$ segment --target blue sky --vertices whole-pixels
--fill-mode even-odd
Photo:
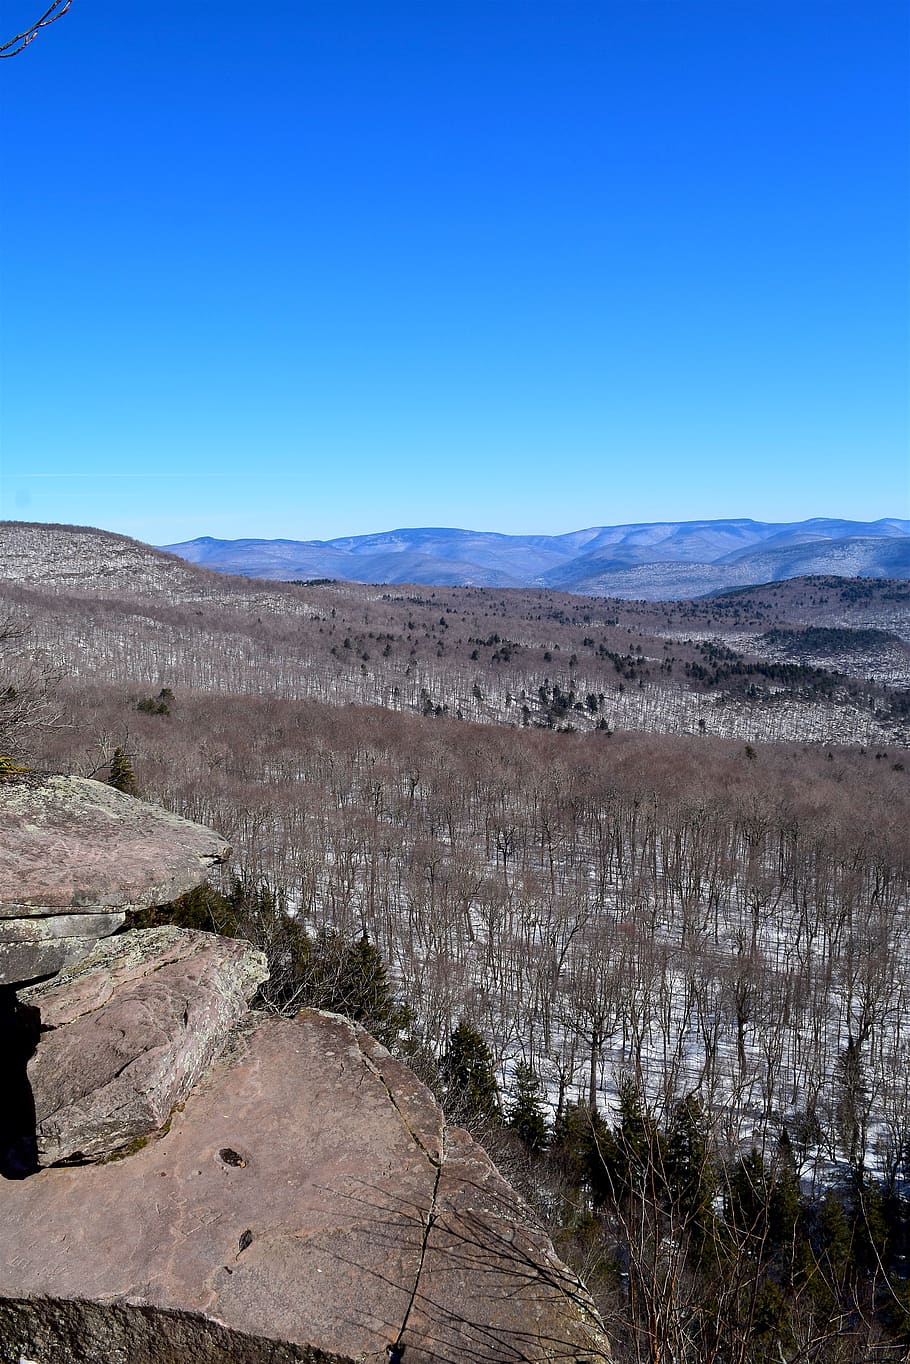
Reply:
[[[145,5],[79,0],[21,56],[0,64],[3,136],[3,385],[0,517],[96,524],[160,544],[201,534],[324,538],[412,524],[555,533],[593,524],[707,517],[910,516],[908,433],[908,10],[901,0],[296,0],[179,0]],[[5,31],[41,6],[2,0]]]

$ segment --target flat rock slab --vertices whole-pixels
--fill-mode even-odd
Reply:
[[[0,918],[0,985],[22,985],[51,976],[90,952],[98,938],[114,933],[125,921],[125,913],[77,914],[22,918]]]
[[[57,1364],[149,1364],[192,1359],[195,1364],[288,1364],[293,1360],[387,1363],[386,1346],[400,1340],[406,1364],[464,1364],[609,1359],[609,1349],[582,1288],[561,1264],[521,1203],[466,1133],[446,1131],[440,1110],[420,1082],[360,1029],[337,1016],[306,1011],[297,1022],[252,1015],[236,1030],[229,1048],[176,1114],[167,1133],[122,1160],[94,1166],[49,1169],[23,1181],[0,1184],[0,1336],[12,1355]]]
[[[115,932],[125,922],[125,913],[83,913],[21,918],[0,918],[0,946],[8,944],[38,944],[50,941],[57,941],[81,935],[95,939],[107,936]]]
[[[51,982],[19,993],[23,1002],[39,1010],[43,1034],[27,1068],[35,1109],[38,1158],[43,1165],[75,1157],[98,1158],[158,1130],[223,1048],[232,1026],[245,1014],[248,1003],[268,974],[264,956],[245,942],[171,927],[132,932],[97,943],[90,953]]]
[[[210,870],[227,859],[231,849],[215,832],[95,781],[73,776],[51,776],[46,779],[0,782],[0,918],[117,911],[165,903],[200,885]]]

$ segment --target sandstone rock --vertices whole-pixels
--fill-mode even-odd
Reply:
[[[439,1108],[413,1075],[354,1025],[339,1017],[307,1011],[297,1022],[251,1015],[162,1136],[121,1160],[87,1167],[46,1169],[29,1179],[0,1186],[0,1336],[14,1361],[21,1355],[45,1364],[174,1364],[290,1364],[291,1360],[387,1363],[386,1345],[403,1343],[405,1364],[502,1364],[506,1361],[607,1360],[610,1352],[584,1290],[560,1263],[527,1211],[467,1134],[446,1129]]]
[[[20,993],[20,999],[39,1009],[44,1033],[27,1069],[35,1107],[38,1157],[45,1164],[77,1156],[95,1159],[160,1128],[222,1048],[229,1032],[268,973],[263,955],[244,942],[168,927],[130,933],[96,944],[90,954],[53,981]]]
[[[38,917],[0,919],[0,945],[41,943],[65,939],[76,936],[86,936],[94,940],[111,934],[125,922],[125,913],[83,913],[81,914],[53,915]]]
[[[226,860],[230,850],[218,834],[158,807],[125,795],[104,784],[80,777],[54,776],[41,779],[0,783],[0,919],[121,910],[168,902],[200,884],[212,867]]]
[[[199,885],[213,866],[225,860],[230,850],[216,833],[97,782],[77,777],[35,777],[30,774],[20,779],[0,781],[0,985],[23,985],[52,975],[90,951],[96,939],[111,933],[124,922],[126,908],[163,903]]]
[[[125,921],[125,913],[107,914],[56,915],[15,919],[0,919],[0,985],[22,984],[50,976],[90,952],[98,938],[113,933]]]

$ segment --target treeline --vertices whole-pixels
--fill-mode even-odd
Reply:
[[[760,642],[798,654],[830,653],[847,652],[867,655],[883,648],[900,642],[898,636],[891,632],[873,628],[844,628],[811,626],[799,629],[776,627],[764,632]]]
[[[571,616],[550,593],[499,594],[469,589],[441,589],[424,600],[350,587],[277,588],[238,595],[177,601],[143,591],[91,596],[68,588],[33,590],[0,584],[0,596],[29,623],[34,644],[68,672],[82,678],[100,677],[138,687],[155,678],[177,689],[270,695],[291,700],[347,701],[422,714],[520,726],[627,729],[737,736],[747,741],[899,742],[907,727],[906,691],[828,671],[735,653],[723,641],[660,635],[657,620],[648,627],[619,623],[611,603],[578,601]],[[552,696],[572,697],[573,716],[561,716]],[[596,713],[586,704],[591,695],[599,699]]]
[[[741,1364],[904,1361],[910,1348],[910,1299],[906,1270],[910,1241],[910,1206],[904,1188],[892,1180],[852,1170],[839,1182],[808,1188],[800,1178],[799,1157],[786,1126],[761,1146],[736,1150],[724,1142],[695,1095],[687,1094],[659,1105],[649,1103],[634,1079],[621,1082],[616,1112],[609,1118],[583,1103],[569,1105],[539,1145],[527,1150],[526,1184],[537,1188],[537,1203],[548,1210],[557,1244],[593,1285],[619,1362],[672,1360],[676,1364],[735,1361]],[[532,1111],[527,1096],[506,1114],[507,1128],[520,1133]]]
[[[910,1241],[910,1202],[896,1173],[871,1175],[855,1157],[836,1177],[810,1187],[800,1177],[807,1132],[798,1122],[768,1127],[761,1146],[733,1143],[693,1091],[651,1099],[631,1074],[620,1075],[610,1115],[584,1099],[566,1101],[552,1115],[542,1078],[524,1061],[517,1062],[504,1095],[490,1047],[476,1028],[461,1019],[436,1055],[422,1050],[411,1027],[415,1016],[391,985],[380,955],[364,934],[347,938],[333,928],[310,934],[271,892],[235,878],[226,896],[206,887],[162,909],[135,914],[131,927],[164,921],[251,938],[268,951],[272,974],[259,1005],[291,1013],[307,1005],[346,1013],[409,1061],[438,1095],[450,1120],[472,1129],[535,1208],[562,1253],[583,1274],[606,1322],[618,1364],[671,1359],[677,1364],[738,1359],[739,1363],[904,1360],[910,1345],[910,1292],[906,1270]]]
[[[901,750],[833,751],[617,734],[506,730],[360,708],[175,694],[165,715],[135,709],[154,687],[137,694],[96,686],[70,693],[68,727],[50,734],[44,760],[52,767],[101,772],[116,746],[129,752],[140,792],[220,830],[231,840],[245,877],[281,896],[306,928],[369,936],[412,1008],[419,1045],[436,1055],[462,1017],[482,1030],[504,1081],[521,1060],[543,1077],[554,1109],[580,1096],[603,1107],[615,1091],[614,1074],[629,1071],[651,1092],[692,1089],[746,1141],[784,1118],[819,1134],[806,1150],[807,1169],[824,1170],[854,1157],[902,1172],[910,1133],[908,920],[910,781]],[[856,1064],[857,1126],[847,1129],[840,1120],[842,1060],[851,1048]]]

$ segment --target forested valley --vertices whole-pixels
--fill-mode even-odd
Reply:
[[[52,711],[27,731],[20,758],[36,767],[99,776],[216,828],[234,843],[235,868],[221,886],[161,912],[177,921],[247,936],[267,951],[273,972],[260,1006],[286,1012],[311,1002],[349,1012],[413,1065],[458,1120],[480,1135],[596,1296],[620,1361],[853,1361],[906,1359],[910,1336],[910,1067],[910,762],[907,750],[907,585],[804,580],[699,603],[620,603],[535,592],[258,585],[187,570],[149,552],[149,562],[106,588],[89,558],[84,573],[7,574],[4,609],[31,632],[3,654],[8,693],[53,680]]]

